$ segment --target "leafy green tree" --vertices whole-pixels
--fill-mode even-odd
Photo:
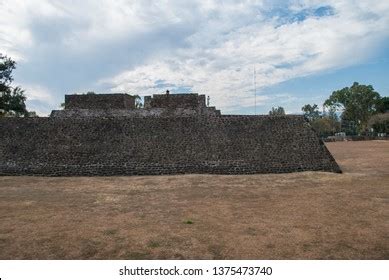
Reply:
[[[310,121],[316,120],[316,119],[320,118],[320,113],[319,108],[317,104],[309,105],[311,104],[307,104],[303,106],[302,109],[303,112],[305,117]]]
[[[335,134],[335,133],[340,131],[341,126],[340,122],[333,118],[327,115],[323,116],[321,116],[321,117],[312,121],[311,120],[311,124],[314,129],[320,137],[325,137],[330,136]]]
[[[368,126],[369,128],[373,128],[375,132],[380,133],[389,133],[389,113],[384,113],[382,114],[377,114],[373,116],[369,119]]]
[[[321,113],[317,104],[309,105],[311,104],[307,104],[302,107],[302,111],[309,121],[311,125],[320,137],[324,137],[332,135],[340,130],[340,123],[337,115],[335,110],[331,108],[328,112]]]
[[[382,97],[378,102],[377,108],[377,112],[380,113],[384,113],[389,112],[389,97]]]
[[[377,93],[371,85],[361,85],[355,81],[351,87],[346,87],[340,90],[334,91],[329,98],[325,101],[324,105],[334,110],[342,111],[342,116],[341,114],[342,121],[350,122],[350,121],[355,123],[357,127],[358,132],[362,131],[367,127],[367,123],[369,119],[376,111],[378,105],[381,98],[378,92]]]
[[[0,116],[4,115],[13,116],[28,116],[28,112],[25,104],[26,98],[24,94],[24,90],[19,87],[12,87],[11,84],[13,80],[12,72],[16,67],[16,62],[4,55],[0,53]]]
[[[272,116],[279,115],[285,115],[285,111],[283,107],[279,106],[277,107],[272,107],[271,111],[269,111],[269,115],[274,115]]]
[[[328,118],[333,120],[334,121],[340,122],[339,121],[339,117],[337,113],[335,108],[331,107],[329,107],[328,110],[328,112],[325,112],[324,111],[323,116],[327,116]]]
[[[15,87],[15,88],[2,92],[0,99],[0,107],[4,112],[4,114],[11,116],[28,116],[28,112],[27,112],[25,103],[26,99],[24,92],[20,87]]]
[[[13,81],[12,72],[16,67],[16,62],[4,55],[0,53],[0,92],[4,92],[8,90],[9,90],[10,85]]]

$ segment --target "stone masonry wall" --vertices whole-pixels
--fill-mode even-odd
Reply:
[[[126,110],[116,109],[98,110],[80,109],[54,110],[52,111],[50,117],[61,118],[74,118],[97,117],[145,117],[149,116],[162,117],[190,116],[196,116],[200,115],[205,116],[215,116],[220,115],[220,110],[216,110],[215,107],[206,107],[198,109],[175,108],[177,109],[161,108],[140,109]]]
[[[0,175],[88,176],[177,174],[192,173],[231,174],[277,173],[310,170],[340,172],[339,168],[331,155],[302,116],[231,116],[226,115],[218,117],[160,117],[84,118],[75,119],[69,118],[0,118]]]
[[[135,109],[135,97],[127,94],[75,94],[73,95],[65,95],[65,110],[70,109],[101,109],[99,110],[108,109]]]
[[[205,95],[199,95],[195,93],[189,94],[156,94],[152,96],[145,96],[144,100],[145,108],[171,108],[169,109],[175,108],[198,109],[205,108],[206,106]]]

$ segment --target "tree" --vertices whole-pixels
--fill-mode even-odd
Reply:
[[[12,87],[11,84],[13,80],[12,72],[16,67],[16,62],[4,55],[0,54],[0,116],[4,115],[13,116],[28,116],[28,112],[25,104],[26,98],[24,94],[24,90],[19,87]]]
[[[16,62],[4,55],[0,53],[0,92],[4,92],[8,90],[10,85],[13,81],[12,72],[16,67]]]
[[[384,113],[389,112],[389,97],[383,97],[379,99],[377,106],[377,112],[380,113]]]
[[[324,137],[332,135],[340,130],[340,123],[337,116],[336,111],[331,108],[328,112],[321,113],[317,104],[309,105],[311,104],[307,104],[302,107],[304,115],[309,121],[311,125],[320,137]]]
[[[356,82],[355,81],[351,87],[346,87],[340,90],[334,91],[329,98],[325,101],[324,105],[334,110],[338,110],[342,112],[341,119],[342,117],[342,121],[351,122],[355,123],[358,131],[359,132],[363,131],[367,127],[367,123],[369,119],[376,111],[378,105],[381,98],[378,92],[377,93],[371,85],[361,85]]]
[[[272,116],[279,115],[285,115],[285,111],[283,107],[279,106],[280,107],[272,107],[271,111],[269,111],[269,115],[274,115]]]
[[[16,87],[14,88],[6,91],[1,94],[0,101],[0,107],[4,112],[4,114],[11,116],[28,116],[28,112],[27,112],[25,103],[26,99],[24,92],[20,87]]]
[[[369,119],[368,126],[369,128],[373,128],[375,132],[380,133],[389,133],[389,113],[384,113],[382,114],[377,114],[373,116]]]
[[[325,137],[330,136],[335,134],[335,133],[340,131],[341,126],[340,122],[333,118],[327,115],[324,115],[319,118],[312,121],[311,120],[311,124],[314,129],[320,137]]]
[[[305,117],[310,121],[316,120],[316,119],[320,118],[320,113],[319,108],[317,104],[313,104],[313,106],[309,104],[307,104],[303,106],[302,109],[303,112]]]

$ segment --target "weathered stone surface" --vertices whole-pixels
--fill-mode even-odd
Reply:
[[[77,109],[55,110],[52,111],[50,117],[59,118],[74,118],[97,117],[142,117],[151,116],[158,117],[191,116],[196,116],[200,115],[205,116],[215,116],[220,115],[220,111],[215,109],[214,107],[205,107],[203,108],[194,109],[186,108],[177,108],[173,109],[167,108],[156,108],[127,110],[119,109],[108,109],[104,110],[100,109]]]
[[[99,110],[112,109],[135,109],[135,97],[127,94],[119,94],[83,94],[65,95],[65,110],[83,109],[95,109]]]
[[[220,116],[115,117],[61,118],[0,118],[0,175],[88,176],[181,174],[188,173],[232,174],[277,173],[313,170],[321,171],[340,172],[339,167],[325,146],[302,116],[243,116],[224,115]]]
[[[206,108],[205,95],[199,95],[195,93],[189,94],[155,94],[152,96],[144,96],[144,107],[148,109],[149,108],[166,108],[175,109],[177,108],[194,109]]]
[[[92,94],[70,95],[65,95],[65,106],[64,110],[53,110],[50,117],[61,118],[74,118],[97,117],[144,117],[148,116],[161,117],[188,116],[214,116],[222,114],[214,107],[207,107],[205,103],[205,95],[199,95],[195,93],[189,94],[167,94],[148,96],[144,96],[145,108],[135,108],[135,97],[125,94]]]

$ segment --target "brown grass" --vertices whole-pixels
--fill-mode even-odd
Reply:
[[[0,259],[389,259],[389,142],[379,141],[365,142],[345,142],[329,143],[328,146],[343,170],[343,174],[309,172],[277,175],[221,176],[206,175],[78,178],[0,177]]]

